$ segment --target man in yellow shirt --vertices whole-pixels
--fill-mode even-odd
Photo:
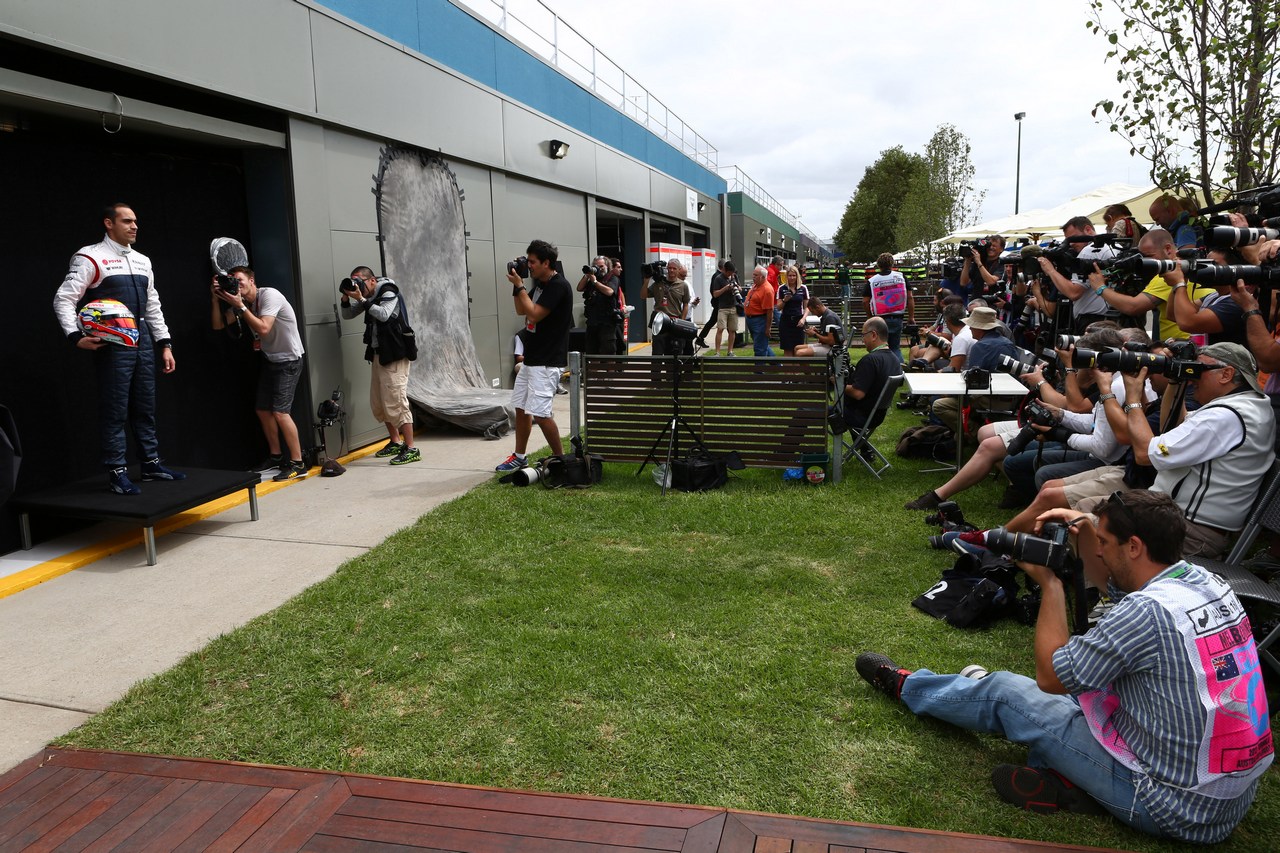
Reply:
[[[1095,273],[1089,276],[1089,284],[1110,307],[1126,315],[1138,317],[1153,311],[1157,323],[1150,324],[1146,331],[1156,340],[1166,341],[1173,338],[1186,340],[1190,335],[1181,329],[1169,316],[1165,308],[1171,296],[1171,287],[1162,276],[1156,275],[1141,293],[1131,296],[1119,292],[1106,283],[1102,273]],[[1169,232],[1159,228],[1148,231],[1139,241],[1138,248],[1144,257],[1162,260],[1178,260],[1177,249]],[[1216,292],[1212,287],[1188,284],[1194,291],[1188,294],[1197,305],[1203,297]]]

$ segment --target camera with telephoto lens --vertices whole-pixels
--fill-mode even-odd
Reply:
[[[1078,564],[1071,552],[1069,544],[1069,529],[1065,524],[1047,522],[1042,525],[1041,535],[1008,532],[1002,526],[986,531],[986,545],[990,550],[1024,562],[1047,567],[1064,580],[1070,579],[1078,568]]]
[[[659,281],[666,280],[668,263],[666,260],[657,260],[641,266],[641,272],[643,277],[650,278]]]
[[[529,264],[527,256],[521,256],[507,263],[508,274],[515,272],[519,278],[528,278],[530,274]]]
[[[1145,367],[1150,375],[1163,375],[1171,382],[1176,383],[1198,379],[1210,366],[1192,358],[1186,359],[1124,349],[1122,350],[1110,350],[1099,353],[1096,358],[1096,366],[1102,370],[1135,375]]]
[[[1033,353],[1019,348],[1017,356],[1007,355],[1001,355],[996,363],[999,370],[1014,377],[1020,377],[1037,370],[1043,371],[1050,367],[1049,363],[1038,359]]]
[[[1057,336],[1055,343],[1055,349],[1064,351],[1069,350],[1079,341],[1081,336],[1079,335],[1062,334]]]
[[[1023,427],[1008,444],[1006,456],[1012,456],[1022,452],[1037,438],[1043,435],[1050,440],[1061,440],[1065,438],[1060,429],[1058,418],[1053,411],[1037,399],[1031,399],[1022,410]],[[1041,433],[1035,426],[1051,428],[1050,433]]]
[[[1240,279],[1247,285],[1263,287],[1280,287],[1280,265],[1273,263],[1261,266],[1251,265],[1220,265],[1206,260],[1181,262],[1185,276],[1195,283],[1213,287],[1232,286]]]
[[[988,238],[976,239],[978,240],[960,242],[959,247],[959,252],[962,260],[973,260],[969,252],[976,251],[984,264],[986,261],[986,251],[991,242]]]
[[[1069,279],[1075,276],[1086,277],[1094,271],[1095,260],[1082,261],[1078,259],[1076,248],[1070,243],[1064,242],[1059,245],[1044,250],[1043,255],[1063,277]]]
[[[951,341],[933,332],[926,332],[924,338],[924,342],[927,346],[936,347],[944,351],[949,351],[951,346]]]
[[[1164,265],[1160,260],[1144,257],[1137,248],[1128,248],[1109,260],[1098,262],[1099,268],[1109,285],[1118,292],[1127,296],[1135,296],[1144,291],[1153,277],[1169,270]]]

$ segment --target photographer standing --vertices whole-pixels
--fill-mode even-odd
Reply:
[[[212,280],[212,327],[216,330],[227,329],[238,337],[245,328],[252,337],[254,349],[264,354],[265,362],[259,374],[255,409],[269,449],[269,457],[257,470],[280,469],[273,481],[286,481],[306,477],[308,468],[303,462],[298,430],[291,413],[304,352],[295,313],[282,294],[275,289],[257,286],[253,271],[241,265],[229,271],[230,280],[238,286],[234,293],[222,288],[217,277]],[[287,459],[282,455],[281,440],[289,455]]]
[[[730,260],[724,260],[713,276],[709,287],[713,311],[711,316],[698,337],[699,346],[706,347],[705,337],[713,322],[716,328],[715,349],[716,355],[720,355],[721,342],[725,332],[728,332],[727,356],[733,356],[737,332],[737,311],[742,302],[742,293],[736,277],[736,265]]]
[[[855,664],[859,676],[918,716],[930,716],[970,730],[996,734],[1029,747],[1025,765],[998,764],[990,776],[998,797],[1021,809],[1042,812],[1108,813],[1145,834],[1210,844],[1225,839],[1244,817],[1274,756],[1266,698],[1256,644],[1241,602],[1223,579],[1183,559],[1185,526],[1181,512],[1170,496],[1153,492],[1118,493],[1098,509],[1096,526],[1087,515],[1058,508],[1039,517],[1040,525],[1053,521],[1076,533],[1085,579],[1122,597],[1085,635],[1070,634],[1063,580],[1049,568],[1024,562],[1017,564],[1043,592],[1034,637],[1035,679],[1008,672],[949,675],[903,669],[882,653],[860,653]]]
[[[1006,245],[1006,239],[1001,235],[992,235],[984,241],[984,251],[981,255],[977,248],[970,248],[968,257],[965,257],[960,273],[958,284],[967,305],[972,298],[986,298],[999,290],[998,284],[1004,277],[1004,265],[1000,259]]]
[[[900,346],[904,312],[914,324],[914,297],[901,273],[893,269],[893,256],[889,253],[882,253],[877,259],[878,273],[867,280],[862,298],[864,310],[868,316],[877,316],[884,319],[888,330],[887,344],[892,352],[903,362]]]
[[[1106,318],[1109,308],[1108,304],[1079,272],[1074,272],[1070,279],[1063,276],[1054,266],[1050,258],[1039,256],[1038,264],[1060,294],[1072,302],[1072,329],[1074,334],[1082,334],[1091,323]],[[1070,239],[1095,236],[1094,226],[1087,217],[1079,216],[1068,220],[1063,227],[1064,239],[1070,253],[1074,255],[1077,262],[1102,262],[1114,258],[1116,254],[1114,246],[1107,244],[1096,246],[1084,240]],[[1048,313],[1055,300],[1045,298],[1038,282],[1034,286],[1036,302]]]
[[[513,297],[516,313],[526,318],[523,368],[516,374],[512,394],[512,403],[516,410],[515,435],[515,450],[507,459],[495,467],[495,471],[508,472],[527,467],[526,449],[535,420],[554,455],[563,455],[562,439],[552,411],[554,398],[567,362],[569,330],[572,326],[572,285],[556,271],[557,248],[544,240],[533,240],[527,248],[527,258],[509,264],[507,278],[513,286]],[[533,281],[532,293],[526,290],[523,276],[526,271]]]
[[[696,305],[698,300],[691,301],[692,292],[685,282],[687,272],[679,260],[671,259],[666,264],[665,278],[660,274],[656,277],[651,275],[652,267],[644,268],[642,296],[655,300],[654,315],[662,313],[673,319],[686,320],[690,305]],[[676,354],[693,355],[693,340],[672,341],[665,335],[659,335],[653,338],[651,349],[653,355]]]
[[[582,277],[577,285],[577,290],[583,294],[586,326],[586,352],[590,354],[618,354],[618,337],[617,330],[621,323],[621,314],[617,293],[620,287],[620,281],[611,271],[611,262],[605,256],[597,256],[590,267],[584,267]]]
[[[399,465],[420,461],[420,452],[414,445],[414,424],[407,393],[410,365],[417,355],[416,340],[405,313],[403,299],[392,279],[376,277],[369,267],[361,266],[352,271],[349,281],[341,286],[341,315],[349,320],[363,313],[366,325],[363,340],[366,346],[365,358],[372,366],[370,401],[374,416],[384,424],[389,436],[389,443],[374,455],[378,458],[391,457],[389,465]]]

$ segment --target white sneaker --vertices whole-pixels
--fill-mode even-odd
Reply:
[[[971,664],[962,669],[958,675],[975,680],[979,680],[985,677],[989,674],[988,670],[977,664]]]

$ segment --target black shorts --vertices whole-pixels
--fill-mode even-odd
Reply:
[[[259,374],[256,399],[256,410],[267,411],[289,413],[292,408],[295,392],[301,373],[302,359],[295,359],[290,361],[280,362],[264,360]]]

